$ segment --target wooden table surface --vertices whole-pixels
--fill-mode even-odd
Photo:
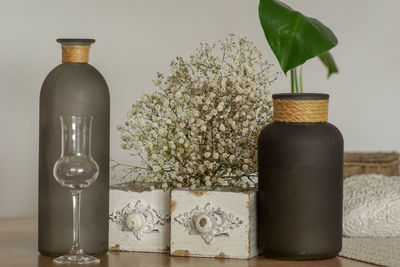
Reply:
[[[261,256],[248,260],[215,259],[203,258],[172,257],[167,254],[149,253],[119,252],[109,252],[108,255],[101,256],[101,263],[94,266],[129,267],[178,267],[182,266],[191,267],[223,267],[227,266],[236,267],[259,267],[263,266],[280,267],[290,266],[299,267],[367,267],[371,265],[338,257],[326,260],[294,262],[295,261],[279,261],[266,259]],[[37,218],[2,218],[0,221],[0,267],[33,267],[40,266],[44,267],[49,266],[62,266],[64,265],[54,264],[51,257],[40,256],[37,251]]]

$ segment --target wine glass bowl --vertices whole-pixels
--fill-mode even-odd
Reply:
[[[98,176],[99,172],[99,167],[95,160],[91,157],[91,129],[93,116],[60,116],[62,134],[61,139],[61,156],[56,162],[53,169],[53,175],[58,183],[70,190],[72,195],[73,213],[73,242],[72,247],[68,254],[54,259],[54,263],[71,264],[85,264],[98,263],[101,261],[98,258],[85,254],[81,248],[79,243],[80,231],[80,200],[81,192],[87,187],[94,183]]]
[[[81,190],[87,187],[93,183],[97,178],[99,172],[99,168],[97,163],[90,157],[83,155],[78,156],[67,156],[59,158],[54,166],[54,176],[58,182],[63,186],[68,188],[71,190]]]

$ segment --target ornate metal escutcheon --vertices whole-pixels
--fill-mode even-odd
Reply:
[[[200,235],[206,244],[210,244],[214,239],[214,238],[224,236],[229,237],[228,231],[239,227],[243,222],[240,218],[221,210],[221,208],[215,208],[210,205],[208,202],[202,209],[198,206],[191,211],[174,217],[174,220],[186,227],[191,235]]]
[[[139,199],[136,203],[132,202],[128,202],[122,209],[111,212],[109,216],[110,220],[120,225],[122,231],[128,231],[132,232],[135,237],[140,241],[143,239],[144,234],[155,233],[159,232],[158,226],[163,225],[170,222],[170,216],[168,215],[163,216],[149,205],[145,206]]]

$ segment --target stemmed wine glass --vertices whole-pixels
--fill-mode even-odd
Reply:
[[[80,199],[81,193],[84,189],[92,184],[96,180],[99,173],[99,169],[98,165],[91,156],[91,129],[93,116],[60,116],[62,132],[62,145],[61,156],[54,165],[53,174],[58,183],[70,190],[72,194],[73,212],[73,244],[71,249],[68,254],[54,259],[53,261],[57,263],[80,264],[98,263],[101,261],[98,258],[85,254],[79,244],[80,228]]]

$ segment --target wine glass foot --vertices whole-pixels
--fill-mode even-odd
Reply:
[[[83,254],[67,254],[53,259],[53,262],[61,264],[90,264],[99,263],[100,261],[100,259],[89,255]]]

